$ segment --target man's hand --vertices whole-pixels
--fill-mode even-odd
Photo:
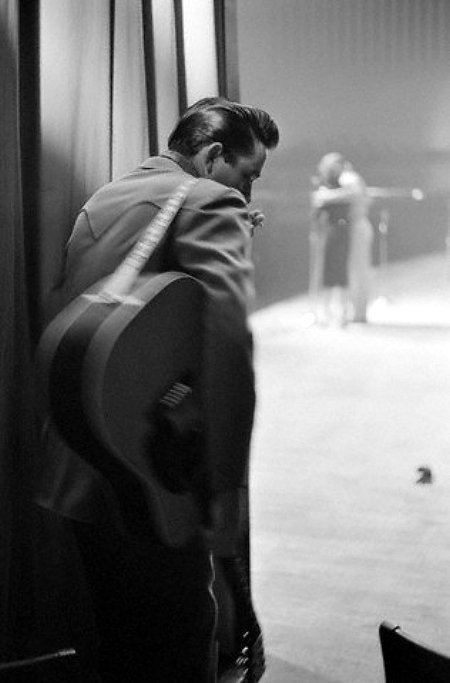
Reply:
[[[260,210],[256,209],[249,212],[249,216],[251,224],[251,236],[254,236],[255,229],[259,229],[263,227],[265,218],[264,214]]]
[[[319,209],[323,207],[326,200],[326,192],[325,188],[320,188],[311,193],[311,204],[314,209]]]

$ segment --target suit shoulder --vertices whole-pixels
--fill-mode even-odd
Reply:
[[[230,209],[235,208],[239,210],[243,209],[247,210],[247,204],[245,198],[239,190],[226,186],[213,180],[203,178],[199,178],[193,188],[186,201],[185,207],[198,210],[205,209],[211,209],[214,205],[223,206],[228,205]]]

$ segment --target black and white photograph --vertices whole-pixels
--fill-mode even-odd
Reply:
[[[450,683],[450,0],[0,0],[0,683]]]

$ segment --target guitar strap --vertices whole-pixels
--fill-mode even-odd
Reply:
[[[142,269],[166,233],[171,223],[187,196],[190,190],[197,182],[197,178],[190,178],[181,183],[156,215],[144,230],[143,234],[122,262],[106,281],[100,293],[95,296],[102,300],[113,303],[123,301],[129,293]]]

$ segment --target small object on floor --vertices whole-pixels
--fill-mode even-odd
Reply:
[[[420,475],[416,482],[418,484],[431,484],[432,482],[432,473],[430,468],[425,466],[420,466],[422,467],[417,468],[417,471]]]

